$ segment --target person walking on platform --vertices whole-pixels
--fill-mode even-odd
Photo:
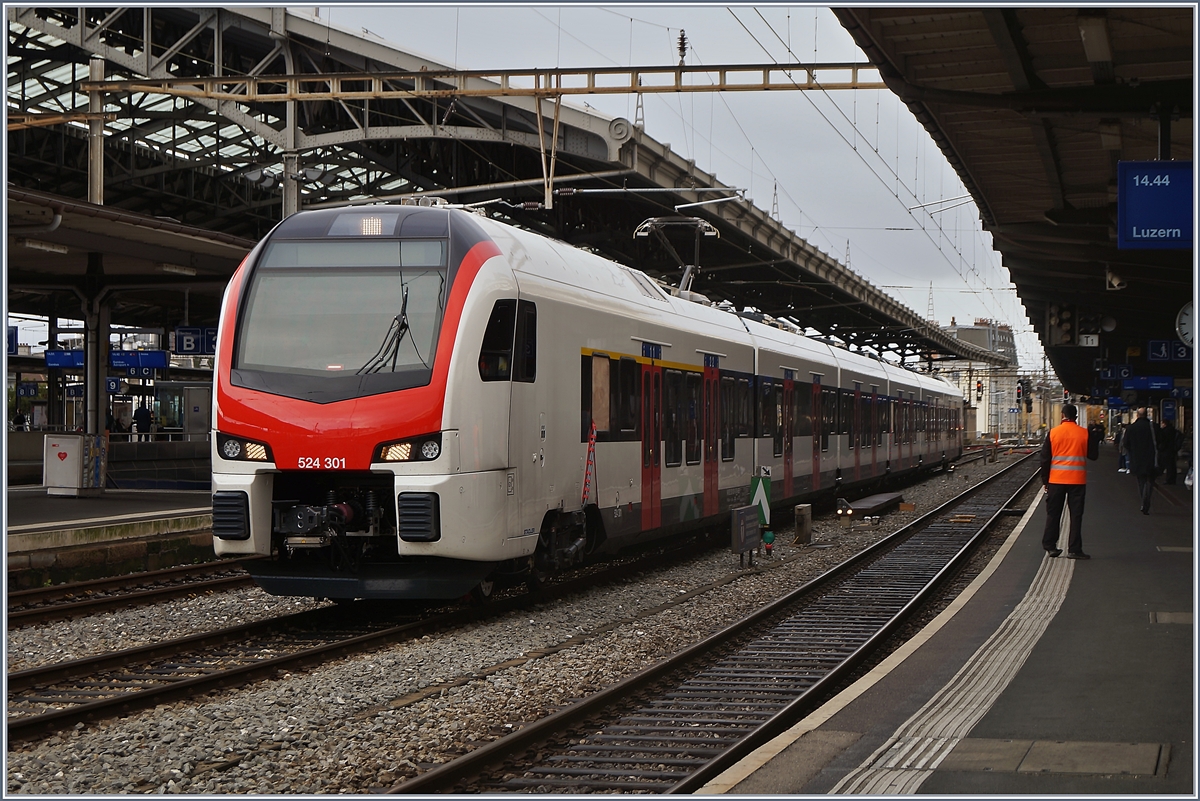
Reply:
[[[144,401],[135,411],[133,415],[133,419],[136,431],[138,435],[137,439],[143,441],[151,441],[152,417],[152,413]]]
[[[1062,420],[1059,426],[1052,429],[1043,443],[1040,455],[1042,481],[1047,498],[1047,519],[1043,535],[1043,546],[1050,557],[1057,557],[1063,552],[1057,546],[1064,503],[1069,510],[1070,524],[1067,557],[1074,559],[1090,559],[1089,555],[1083,552],[1081,532],[1086,486],[1086,461],[1089,455],[1089,431],[1076,423],[1078,408],[1070,403],[1062,407]]]
[[[1143,407],[1138,409],[1136,419],[1129,427],[1124,438],[1130,472],[1137,476],[1142,514],[1148,515],[1155,479],[1159,472],[1157,440],[1154,429],[1147,415],[1147,409]]]
[[[1128,428],[1128,424],[1122,423],[1119,427],[1116,435],[1114,444],[1118,452],[1118,473],[1129,473],[1127,461],[1127,455],[1124,438]]]
[[[1171,420],[1161,420],[1157,434],[1158,460],[1165,484],[1174,485],[1176,481],[1178,453],[1183,444],[1183,435],[1175,427]]]

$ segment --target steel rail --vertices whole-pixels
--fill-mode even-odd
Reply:
[[[572,594],[593,585],[627,577],[632,566],[626,558],[596,571],[541,588],[537,591],[493,599],[485,605],[435,612],[429,617],[399,625],[385,626],[377,631],[345,637],[304,650],[254,661],[233,668],[175,680],[165,679],[163,684],[42,714],[19,717],[12,716],[13,692],[43,687],[192,653],[197,653],[230,643],[243,642],[252,636],[271,636],[295,627],[320,627],[327,618],[347,618],[346,609],[329,607],[241,625],[164,642],[11,673],[7,677],[10,713],[6,724],[9,743],[29,740],[81,723],[100,720],[220,688],[231,688],[264,678],[290,667],[314,664],[436,630],[495,617]],[[645,570],[679,562],[681,547],[657,550],[636,560],[634,570]],[[62,703],[71,703],[69,695],[62,697]]]
[[[950,575],[954,574],[970,557],[977,543],[1005,513],[1010,503],[1024,492],[1039,476],[1034,471],[979,529],[948,563],[882,628],[865,642],[850,656],[769,720],[733,746],[675,785],[665,791],[672,794],[693,793],[717,776],[755,750],[790,728],[819,706],[829,690],[835,687],[864,661],[903,625],[913,612],[922,606]],[[993,478],[998,478],[1034,457],[1028,456]]]
[[[1026,463],[1027,457],[944,503],[795,590],[763,607],[740,621],[631,676],[568,707],[522,727],[463,756],[396,785],[388,792],[403,794],[437,793],[450,790],[460,781],[478,773],[488,766],[622,702],[639,691],[659,681],[693,660],[700,660],[748,631],[780,615],[794,604],[843,578],[847,573],[891,549],[953,507],[957,506]],[[773,732],[780,727],[784,712],[794,715],[801,707],[797,700],[762,725],[770,724]],[[703,769],[705,775],[723,770],[726,759],[716,755]],[[955,568],[946,564],[930,583],[938,583]],[[1002,513],[997,511],[971,540],[976,540]],[[854,653],[855,665],[869,654],[865,646]],[[967,544],[955,558],[955,566],[971,548]],[[687,792],[681,782],[669,788],[671,792]],[[918,605],[910,601],[901,612],[906,615]],[[870,639],[873,644],[886,639],[886,635],[878,634]],[[889,635],[903,620],[897,620],[886,629]],[[661,792],[667,787],[657,783],[654,788]],[[822,690],[832,685],[827,681],[822,684]],[[662,759],[655,759],[653,764],[662,764]],[[841,679],[844,669],[833,682]],[[631,784],[628,789],[639,789]]]
[[[204,573],[225,572],[241,569],[241,561],[224,561],[185,566],[12,592],[8,594],[7,620],[10,626],[27,625],[93,613],[110,609],[147,604],[202,592],[231,589],[252,584],[249,574],[199,578]],[[168,585],[121,592],[127,588],[154,584],[159,582],[174,582]],[[114,593],[105,595],[74,600],[77,596],[94,593]]]

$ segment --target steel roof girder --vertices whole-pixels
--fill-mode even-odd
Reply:
[[[90,43],[89,31],[84,23],[69,29],[64,29],[37,18],[34,8],[19,9],[8,7],[8,22],[15,22],[40,33],[62,39],[88,53],[101,56],[107,60],[135,74],[141,74],[148,78],[175,78],[161,66],[147,71],[145,58],[128,55],[122,49],[111,47],[102,42]],[[283,133],[243,112],[229,101],[212,101],[197,97],[194,102],[211,110],[281,148],[285,142]]]

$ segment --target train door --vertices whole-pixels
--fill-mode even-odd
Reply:
[[[854,452],[854,478],[857,482],[861,477],[861,457],[863,450],[863,421],[861,417],[861,401],[862,395],[860,383],[855,382],[854,386],[852,410],[853,421],[850,433],[850,446]]]
[[[794,417],[793,410],[794,379],[792,371],[787,370],[783,383],[782,418],[783,456],[783,468],[784,472],[783,481],[784,497],[789,498],[795,495],[793,481],[794,476],[793,457]]]
[[[824,416],[822,406],[821,375],[813,372],[812,393],[812,420],[813,426],[812,449],[812,487],[814,491],[820,489],[821,459],[822,441],[827,442],[828,433],[824,423]]]
[[[509,462],[516,470],[517,492],[520,502],[522,526],[525,534],[539,533],[546,507],[553,468],[547,469],[546,462],[550,454],[548,438],[553,435],[561,438],[565,432],[551,432],[548,427],[547,413],[549,381],[537,381],[537,305],[527,300],[519,300],[517,310],[511,374],[510,407],[510,446]]]
[[[642,530],[658,528],[661,524],[662,405],[662,368],[651,363],[642,365],[642,469],[641,473],[642,493]]]
[[[876,476],[880,474],[880,387],[871,384],[871,410],[870,414],[871,422],[871,475]]]
[[[707,516],[718,514],[719,509],[719,484],[718,479],[719,457],[719,394],[718,389],[719,369],[708,362],[719,357],[706,355],[703,377],[703,421],[704,441],[703,464],[704,477],[703,514]]]

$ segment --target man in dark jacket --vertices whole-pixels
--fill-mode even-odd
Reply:
[[[137,439],[144,441],[150,441],[152,428],[152,412],[144,401],[133,413],[133,420],[136,432],[139,433]]]
[[[1163,419],[1157,432],[1158,438],[1158,460],[1164,480],[1164,484],[1171,485],[1176,483],[1178,453],[1183,443],[1183,435],[1175,427],[1172,421]]]
[[[1141,498],[1141,512],[1148,516],[1156,476],[1158,475],[1158,448],[1154,429],[1147,415],[1147,408],[1138,408],[1136,420],[1128,427],[1123,441],[1127,452],[1130,472],[1137,476],[1139,493]]]

